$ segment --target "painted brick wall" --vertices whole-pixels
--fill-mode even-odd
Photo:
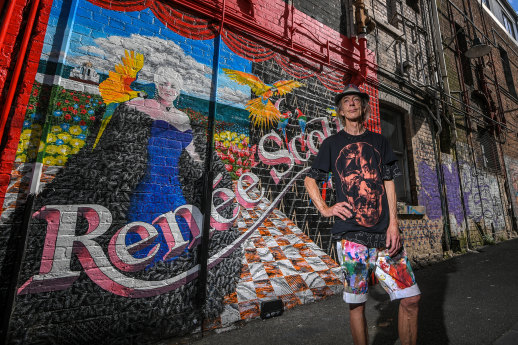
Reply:
[[[27,245],[14,292],[16,303],[10,318],[8,340],[12,343],[38,343],[50,339],[58,343],[140,343],[226,325],[259,317],[261,302],[280,297],[287,308],[315,301],[341,291],[340,269],[330,256],[328,224],[319,225],[300,180],[320,142],[336,130],[331,100],[344,83],[357,82],[371,95],[373,112],[367,127],[379,133],[379,115],[374,54],[364,48],[365,40],[346,37],[303,12],[282,2],[255,3],[254,9],[228,0],[227,22],[220,33],[219,23],[195,11],[149,0],[145,5],[109,0],[43,1],[49,19],[39,51],[33,54],[36,63],[28,67],[27,104],[9,130],[14,152],[2,161],[9,172],[2,215],[0,246],[3,257],[11,257],[30,185],[39,191],[32,206]],[[207,133],[210,113],[215,115],[213,166],[212,227],[206,307],[202,312],[198,308],[199,237],[202,224],[201,203],[207,151]],[[15,267],[12,261],[2,261],[2,283],[13,279],[4,273]],[[275,167],[278,173],[293,170],[278,183],[271,179]],[[298,29],[293,36],[285,37],[292,18]],[[253,35],[270,30],[270,37],[257,39]],[[324,7],[312,10],[327,17]],[[332,49],[321,55],[328,42]],[[297,50],[289,52],[291,39]],[[333,66],[319,66],[318,59]],[[248,35],[238,25],[247,25]],[[200,313],[206,321],[201,326]]]

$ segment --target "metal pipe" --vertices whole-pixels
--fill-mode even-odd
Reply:
[[[4,18],[2,18],[2,25],[0,31],[0,48],[3,47],[5,38],[8,30],[9,25],[11,22],[11,18],[14,11],[15,6],[17,2],[18,1],[10,0],[9,3],[8,7],[5,14]]]
[[[25,29],[19,52],[16,59],[16,63],[14,69],[9,86],[7,96],[1,111],[0,120],[0,143],[3,141],[4,131],[11,108],[12,103],[13,101],[21,71],[25,61],[25,57],[29,42],[30,37],[32,33],[40,0],[34,0],[31,5],[31,9]]]
[[[454,160],[456,164],[457,169],[457,173],[459,181],[461,201],[462,208],[465,221],[466,237],[466,250],[470,252],[471,243],[467,210],[465,203],[464,194],[462,184],[461,172],[457,147],[457,141],[454,146]],[[466,92],[464,82],[464,77],[462,69],[459,62],[460,50],[458,41],[457,34],[455,34],[455,58],[457,73],[459,77],[460,85],[462,90],[461,94],[461,98],[465,99]],[[451,8],[451,1],[448,0],[448,17],[450,25],[450,33],[456,33],[457,33],[453,16],[453,12]],[[469,100],[465,100],[462,105],[469,107]],[[455,119],[453,119],[453,123],[455,127]],[[465,123],[467,117],[464,115]],[[465,114],[468,113],[466,109]]]
[[[214,124],[217,111],[217,92],[219,84],[219,68],[221,45],[221,33],[214,39],[214,49],[213,64],[211,92],[209,107],[208,122],[205,163],[204,181],[202,201],[203,223],[202,227],[201,242],[199,249],[198,263],[200,267],[198,279],[198,286],[197,305],[199,309],[201,332],[203,336],[203,325],[205,317],[205,313],[207,285],[208,265],[210,237],[210,221],[212,209],[212,201],[214,172],[212,168],[213,162],[212,158],[214,151],[213,139],[214,135]],[[220,30],[225,25],[222,20]],[[222,4],[225,5],[225,0]],[[224,15],[221,19],[224,20]]]
[[[13,238],[18,237],[14,242],[15,251],[14,260],[12,271],[13,277],[10,282],[6,294],[6,303],[4,307],[1,323],[0,344],[8,344],[8,338],[10,322],[11,317],[16,305],[16,298],[17,284],[20,278],[22,265],[25,258],[29,228],[32,217],[32,210],[34,203],[35,195],[31,193],[27,198],[24,206],[22,224],[18,227],[14,226],[11,235]],[[18,229],[18,234],[13,233]]]

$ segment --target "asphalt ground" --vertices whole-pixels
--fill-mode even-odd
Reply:
[[[507,345],[518,344],[518,238],[494,245],[477,249],[477,252],[471,252],[415,271],[417,281],[422,293],[420,305],[418,344],[467,344],[471,345],[486,344]],[[180,339],[162,342],[162,344],[244,344],[352,344],[348,323],[348,308],[340,295],[335,295],[323,301],[297,307],[284,312],[282,316],[264,320],[257,319],[249,322],[235,325],[229,329],[207,332]],[[379,284],[370,290],[369,299],[366,305],[366,313],[369,330],[370,344],[399,344],[397,333],[397,317],[398,301],[391,302]]]

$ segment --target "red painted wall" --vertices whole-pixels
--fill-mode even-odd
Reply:
[[[42,0],[39,4],[38,12],[30,41],[26,58],[19,81],[15,98],[2,138],[2,143],[0,157],[0,204],[3,204],[5,195],[10,179],[10,175],[15,156],[24,119],[26,108],[39,62],[52,2],[51,0]],[[23,57],[18,57],[19,45],[24,33],[24,25],[30,9],[31,1],[21,0],[10,0],[16,2],[14,11],[8,25],[8,29],[4,43],[0,48],[0,85],[2,104],[4,104],[8,90],[11,85],[10,81],[14,66],[17,60]],[[1,18],[3,23],[6,18]]]

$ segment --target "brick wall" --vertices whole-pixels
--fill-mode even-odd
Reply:
[[[453,1],[443,3],[439,10],[442,34],[445,41],[451,42],[444,52],[448,73],[448,80],[453,99],[452,113],[457,129],[458,142],[455,147],[460,169],[461,187],[465,194],[465,209],[468,220],[467,230],[472,243],[486,243],[492,239],[499,240],[507,238],[513,233],[513,217],[509,217],[511,191],[506,187],[512,176],[509,172],[509,168],[504,166],[509,154],[513,158],[516,154],[515,150],[514,119],[513,112],[517,105],[516,100],[508,90],[504,68],[498,46],[506,47],[511,67],[510,73],[516,73],[516,42],[505,32],[492,15],[476,1],[471,2],[471,16],[467,2]],[[456,40],[450,41],[448,37],[465,36],[470,47],[474,32],[473,26],[468,23],[472,14],[477,30],[477,34],[483,41],[491,46],[491,53],[479,61],[474,59],[465,61],[461,59],[462,54],[457,53]],[[490,128],[493,120],[506,122],[507,129],[494,133],[496,139],[485,140],[481,135],[481,128]],[[490,105],[488,109],[477,95],[484,88],[476,68],[476,63],[483,63],[481,70],[487,82],[487,99]],[[470,73],[474,80],[473,85],[464,84],[462,74]],[[450,26],[450,16],[454,18],[457,27]],[[491,160],[498,161],[496,171],[492,167]],[[466,63],[471,64],[471,68],[466,68]],[[464,27],[464,32],[457,30]],[[466,102],[471,107],[465,107]]]
[[[39,50],[30,56],[37,62],[25,70],[29,80],[24,86],[25,106],[13,119],[8,132],[14,152],[1,158],[10,181],[4,181],[5,197],[2,210],[2,234],[0,248],[3,258],[10,257],[16,248],[13,234],[19,230],[30,185],[39,192],[31,206],[26,249],[13,295],[16,301],[9,320],[9,343],[37,343],[50,339],[58,343],[143,343],[199,330],[202,314],[206,330],[259,316],[261,302],[281,297],[286,308],[321,299],[340,290],[339,267],[330,257],[329,224],[318,219],[301,182],[302,171],[310,164],[320,141],[336,131],[331,99],[345,82],[357,82],[371,95],[373,112],[368,128],[380,132],[374,54],[363,47],[365,40],[340,35],[340,21],[331,21],[326,13],[342,7],[337,0],[332,6],[296,9],[283,2],[254,3],[253,7],[229,0],[223,29],[199,7],[188,9],[149,0],[145,5],[105,0],[44,1],[42,5],[49,17],[47,30],[38,31],[38,38],[47,32]],[[199,238],[202,225],[201,209],[207,158],[207,133],[210,115],[214,115],[213,185],[209,274],[205,310],[198,310]],[[14,280],[5,272],[18,268],[12,261],[2,261],[2,283]],[[283,90],[261,93],[273,85]],[[292,18],[297,30],[288,36]],[[367,56],[362,65],[368,70],[360,70],[360,56]],[[264,199],[256,197],[264,189]],[[279,123],[286,120],[286,131]]]

